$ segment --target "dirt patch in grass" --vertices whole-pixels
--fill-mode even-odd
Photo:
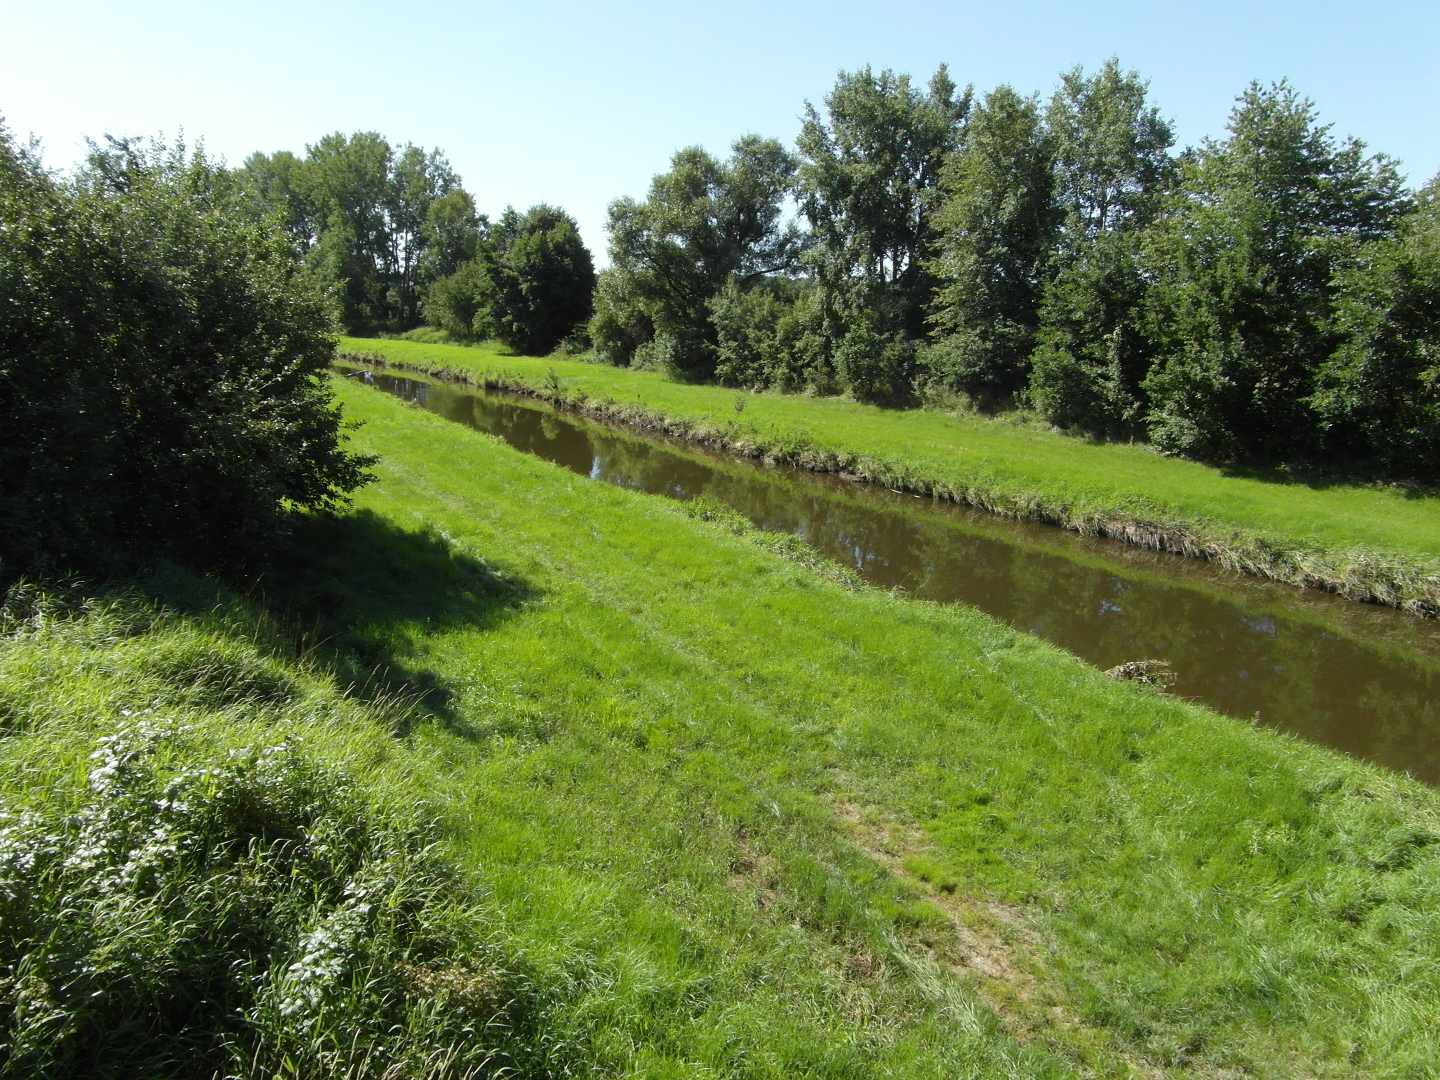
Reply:
[[[969,895],[952,882],[930,880],[912,871],[914,857],[932,855],[934,850],[921,829],[886,818],[877,809],[839,801],[833,811],[851,842],[870,857],[883,864],[924,903],[942,913],[945,919],[924,922],[907,942],[950,973],[974,984],[1009,1033],[1020,1041],[1038,1037],[1089,1074],[1099,1076],[1161,1078],[1174,1074],[1147,1062],[1118,1043],[1114,1033],[1087,1023],[1069,1007],[1062,989],[1045,972],[1046,942],[1022,906]],[[1186,1069],[1185,1075],[1221,1075]]]

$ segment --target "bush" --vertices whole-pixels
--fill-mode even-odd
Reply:
[[[1143,384],[1155,352],[1142,322],[1147,286],[1139,256],[1139,237],[1134,233],[1103,234],[1087,249],[1055,272],[1047,283],[1036,350],[1032,356],[1028,390],[1030,404],[1052,424],[1097,435],[1123,436],[1141,433],[1145,407]]]
[[[795,391],[819,381],[820,343],[814,331],[815,310],[814,293],[784,279],[766,287],[745,291],[733,280],[711,303],[711,317],[718,336],[716,378],[722,385]]]
[[[454,274],[436,281],[429,290],[424,307],[425,317],[432,326],[444,332],[457,341],[470,342],[486,338],[492,333],[486,294],[486,275],[484,267],[479,261],[472,261],[461,266]]]
[[[849,332],[841,342],[835,353],[836,373],[846,391],[861,401],[887,403],[904,401],[911,396],[916,367],[917,342],[899,333],[883,335],[862,326]]]
[[[986,329],[963,328],[919,346],[917,352],[917,369],[928,392],[959,393],[987,408],[1005,407],[1011,404],[1015,394],[1021,387],[1028,360],[1021,366],[995,362],[997,357],[1014,353],[1017,342],[1028,344],[1031,335],[1022,331],[1013,335],[1014,326],[999,324]]]
[[[548,355],[582,329],[592,313],[596,278],[591,254],[581,241],[575,221],[561,210],[540,203],[522,215],[509,208],[492,231],[481,254],[431,286],[425,306],[426,320],[458,340],[469,341],[495,337],[522,355]]]
[[[704,381],[713,378],[719,358],[710,302],[734,279],[745,290],[793,269],[800,249],[796,229],[782,223],[783,202],[790,190],[795,168],[794,159],[778,142],[749,135],[733,143],[731,158],[722,162],[695,146],[675,153],[670,171],[654,177],[645,203],[622,197],[609,207],[611,268],[602,274],[589,333],[600,355],[611,362],[659,368],[686,380]]]
[[[284,533],[290,508],[332,509],[364,481],[367,461],[343,449],[341,417],[322,378],[333,355],[332,321],[322,294],[307,281],[280,226],[243,209],[227,175],[198,155],[121,143],[95,152],[87,169],[71,182],[59,183],[0,129],[0,366],[0,561],[8,572],[71,569],[105,572],[163,555],[204,567],[239,562],[269,548]]]
[[[136,600],[65,602],[28,590],[32,614],[13,601],[0,614],[0,704],[21,690],[29,716],[9,737],[0,775],[0,1077],[143,1077],[469,1077],[508,1069],[544,1076],[545,1037],[536,1028],[547,994],[494,943],[494,915],[443,852],[439,826],[405,783],[392,784],[370,762],[388,719],[344,700],[330,681],[282,656],[267,655],[228,628],[167,615]],[[118,709],[136,700],[164,700],[166,712]],[[44,758],[50,782],[37,782],[35,762]]]
[[[631,366],[638,349],[655,337],[655,325],[651,311],[636,295],[624,272],[609,268],[599,273],[594,296],[594,312],[586,329],[600,359],[615,366]]]

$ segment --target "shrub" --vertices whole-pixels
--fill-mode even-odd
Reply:
[[[472,261],[461,266],[454,274],[436,281],[430,288],[424,306],[425,317],[433,327],[445,332],[458,341],[469,342],[485,338],[492,333],[486,296],[486,276],[483,263]]]
[[[0,557],[9,572],[74,568],[103,571],[163,555],[206,567],[239,561],[269,547],[284,533],[289,508],[332,509],[364,481],[367,461],[343,449],[341,418],[322,379],[333,354],[332,322],[322,293],[308,283],[280,226],[244,210],[226,174],[199,155],[122,143],[95,152],[87,169],[71,182],[56,182],[0,129],[0,400]]]
[[[558,208],[539,204],[522,215],[509,208],[495,226],[478,256],[431,286],[425,305],[426,320],[459,340],[468,342],[493,336],[522,355],[549,355],[591,318],[596,281],[591,254],[581,241],[574,219]]]
[[[748,290],[773,275],[793,271],[800,246],[795,228],[781,224],[783,203],[791,187],[796,162],[777,141],[748,136],[736,141],[731,158],[721,162],[696,146],[675,153],[670,171],[652,178],[648,200],[618,199],[609,208],[611,268],[601,276],[595,314],[588,331],[601,356],[613,362],[658,367],[690,381],[712,379],[718,359],[710,303],[732,279]]]
[[[294,738],[256,749],[218,751],[195,726],[141,715],[98,742],[85,790],[72,803],[0,812],[0,947],[8,1008],[0,1011],[0,1074],[210,1077],[221,1073],[419,1075],[439,1048],[473,1071],[495,1053],[499,1039],[472,1036],[477,1020],[503,1033],[513,978],[448,915],[444,894],[456,887],[421,825],[375,806],[342,772],[313,760]]]
[[[783,279],[768,286],[745,291],[733,280],[711,303],[711,317],[718,336],[716,378],[723,385],[769,388],[794,391],[817,382],[821,346],[814,331],[816,322],[813,292]]]
[[[837,375],[845,389],[858,400],[881,403],[900,402],[910,397],[916,369],[917,342],[899,333],[881,334],[863,326],[850,330],[835,352],[835,366]]]
[[[486,267],[489,320],[497,338],[523,355],[548,355],[591,317],[596,276],[590,251],[582,243],[575,220],[561,210],[540,203],[522,215],[508,209],[497,226],[495,260]]]
[[[655,337],[655,321],[650,307],[636,296],[636,291],[624,272],[609,268],[599,273],[594,296],[594,312],[586,329],[600,360],[618,366],[630,366],[639,348]]]
[[[1138,256],[1139,241],[1135,233],[1120,232],[1101,235],[1086,251],[1055,272],[1047,285],[1036,349],[1032,356],[1028,390],[1030,404],[1047,420],[1062,427],[1102,435],[1132,435],[1140,432],[1146,403],[1142,385],[1152,361],[1154,351],[1142,319],[1147,286]]]

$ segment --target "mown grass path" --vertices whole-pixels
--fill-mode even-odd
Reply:
[[[728,435],[731,442],[849,464],[887,483],[959,497],[1006,512],[1210,554],[1254,573],[1396,602],[1440,603],[1440,500],[1381,487],[1292,483],[1228,474],[1220,469],[1162,456],[1140,445],[1098,444],[1004,422],[911,410],[885,409],[837,399],[772,394],[744,395],[718,387],[680,384],[656,374],[570,361],[507,356],[481,348],[344,338],[341,350],[379,355],[393,364],[540,389],[553,370],[564,394],[636,408]]]
[[[974,613],[844,588],[658,499],[593,483],[352,383],[336,380],[360,449],[382,454],[378,483],[360,494],[360,508],[403,536],[427,530],[459,558],[482,560],[524,597],[500,618],[397,616],[363,597],[424,593],[376,553],[337,540],[304,580],[323,583],[334,618],[368,611],[375,639],[440,693],[453,736],[436,727],[460,843],[535,949],[608,956],[610,991],[590,1000],[604,1052],[633,1072],[675,1076],[683,1061],[733,1075],[941,1075],[1192,1074],[1428,1076],[1440,1056],[1440,795],[1406,779],[1103,677],[1065,654]]]

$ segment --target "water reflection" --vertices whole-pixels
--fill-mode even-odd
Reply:
[[[377,387],[591,478],[681,500],[706,492],[741,512],[763,529],[795,533],[880,586],[900,588],[930,600],[970,604],[1104,667],[1142,658],[1168,658],[1179,674],[1175,690],[1233,716],[1250,718],[1440,784],[1440,626],[1399,612],[1231,575],[1208,564],[988,515],[802,471],[748,463],[570,418],[531,402],[367,370],[354,374]]]

